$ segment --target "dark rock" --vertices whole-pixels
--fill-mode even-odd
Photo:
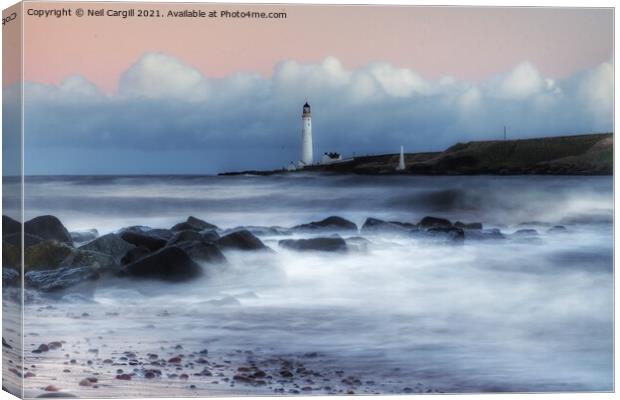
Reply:
[[[131,248],[120,260],[121,265],[127,265],[137,261],[151,253],[151,252],[148,248],[141,246]]]
[[[185,251],[175,246],[171,246],[162,249],[124,267],[123,272],[128,275],[133,277],[163,279],[169,281],[181,281],[191,279],[202,275],[202,268],[192,260]]]
[[[561,225],[555,225],[547,230],[547,233],[564,233],[568,232],[567,228],[565,226]]]
[[[192,216],[189,216],[185,222],[179,223],[173,226],[170,230],[174,231],[191,230],[199,232],[199,231],[208,230],[218,229],[217,226],[208,223]]]
[[[100,237],[79,248],[81,250],[88,250],[106,254],[113,257],[116,262],[120,262],[121,258],[131,249],[135,248],[135,246],[122,239],[119,235],[112,233]]]
[[[396,225],[409,230],[414,230],[418,229],[418,225],[416,224],[406,222],[394,221],[389,221],[389,223]]]
[[[136,246],[142,246],[147,248],[152,251],[156,251],[162,248],[167,244],[166,240],[159,237],[143,233],[134,232],[130,231],[125,231],[121,233],[121,239]]]
[[[3,236],[3,241],[4,241],[14,246],[19,247],[21,246],[21,233],[15,233]],[[25,247],[29,247],[36,244],[43,242],[45,240],[42,238],[34,235],[28,234],[24,234],[24,241]]]
[[[539,237],[538,232],[534,229],[519,229],[511,235],[511,239],[516,240],[514,241],[536,244],[542,243],[542,239]]]
[[[2,235],[5,236],[10,234],[21,233],[21,223],[17,221],[6,215],[2,215]]]
[[[513,236],[518,237],[529,237],[538,236],[538,232],[534,229],[520,229],[513,233]]]
[[[226,232],[227,233],[233,232],[245,229],[257,236],[288,236],[292,234],[292,230],[278,226],[243,226],[241,227],[237,227]]]
[[[145,232],[145,234],[166,240],[166,241],[172,238],[174,234],[174,232],[168,229],[159,228],[155,228]]]
[[[378,233],[376,232],[390,233],[405,234],[411,230],[397,223],[389,222],[374,218],[367,218],[362,227],[361,230],[362,233]]]
[[[463,229],[475,230],[479,230],[483,229],[483,227],[482,223],[477,222],[471,223],[465,223],[458,221],[454,224],[455,227]]]
[[[25,222],[24,227],[24,232],[30,234],[40,237],[47,240],[55,240],[59,242],[71,245],[72,241],[71,237],[68,231],[57,217],[49,215],[45,215],[37,217]]]
[[[18,286],[21,282],[20,277],[20,273],[15,269],[7,267],[3,267],[2,270],[2,284],[5,286]]]
[[[215,243],[220,237],[220,236],[216,230],[205,230],[200,232],[204,241],[211,243]]]
[[[159,228],[153,228],[146,226],[129,226],[131,227],[126,227],[118,231],[118,234],[122,236],[122,234],[126,232],[130,232],[144,235],[154,237],[159,239],[168,240],[174,235],[174,232],[169,229]]]
[[[81,243],[89,241],[96,239],[99,235],[97,229],[88,229],[90,230],[78,231],[70,232],[70,235],[73,241],[77,243]]]
[[[347,249],[347,245],[344,239],[337,237],[319,237],[321,238],[299,239],[291,239],[281,240],[277,243],[282,247],[293,250],[300,251],[315,251],[338,252],[345,252]]]
[[[426,216],[419,222],[418,226],[423,229],[433,228],[436,227],[440,227],[447,228],[452,227],[452,223],[449,220],[430,216]]]
[[[85,250],[80,248],[76,250],[61,262],[60,266],[65,267],[75,267],[90,266],[98,270],[115,270],[118,264],[112,256],[100,252]]]
[[[344,230],[348,231],[350,230],[357,231],[357,226],[356,224],[341,217],[335,216],[331,216],[322,220],[300,225],[294,227],[291,229],[298,230],[306,231],[327,230],[336,230],[340,231]]]
[[[460,228],[452,227],[453,226],[447,227],[438,226],[436,227],[432,227],[427,229],[424,233],[425,236],[430,237],[436,239],[441,239],[447,242],[455,244],[462,244],[465,239],[465,235],[464,231]]]
[[[211,263],[218,263],[223,264],[227,261],[221,250],[216,245],[205,242],[186,242],[177,245],[182,249],[194,260],[198,262]]]
[[[492,229],[472,230],[464,230],[466,240],[502,240],[506,238],[504,234],[500,230],[496,228],[490,228]]]
[[[73,253],[74,249],[63,243],[52,240],[48,240],[26,248],[24,252],[24,265],[26,269],[51,269],[59,266],[63,260]]]
[[[246,250],[260,250],[268,248],[263,244],[261,240],[248,231],[244,229],[234,232],[230,233],[224,236],[217,240],[216,244],[221,248],[225,249]]]
[[[176,245],[180,243],[187,242],[200,242],[204,241],[203,236],[200,232],[192,230],[182,230],[184,231],[179,231],[175,233],[171,239],[169,239],[166,245],[169,246]]]
[[[90,267],[80,267],[76,268],[68,267],[64,267],[53,270],[35,271],[28,271],[24,277],[26,286],[35,289],[45,292],[50,292],[62,290],[77,285],[86,281],[98,279],[99,275],[98,271],[94,268]]]

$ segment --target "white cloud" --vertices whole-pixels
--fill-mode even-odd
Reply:
[[[500,79],[496,87],[492,89],[492,94],[502,98],[515,99],[524,99],[533,95],[537,94],[546,89],[547,84],[537,69],[531,64],[527,62],[523,62],[510,71],[508,74]]]
[[[411,69],[398,68],[386,63],[376,63],[348,70],[333,56],[315,64],[304,64],[291,60],[278,63],[269,79],[257,73],[236,73],[224,78],[210,79],[173,56],[151,52],[143,56],[122,75],[116,95],[105,95],[84,77],[70,77],[57,86],[30,83],[26,85],[26,115],[30,146],[86,147],[116,147],[138,151],[169,149],[189,149],[205,152],[205,157],[216,159],[224,156],[226,149],[240,149],[256,157],[243,159],[251,167],[274,167],[298,157],[299,116],[305,97],[312,104],[314,118],[315,152],[339,151],[347,155],[354,151],[360,154],[394,150],[403,143],[409,151],[441,150],[457,141],[500,138],[503,125],[508,125],[512,138],[612,130],[613,117],[613,68],[608,62],[567,79],[555,80],[544,76],[530,63],[521,63],[506,73],[481,82],[463,82],[451,77],[427,80]]]
[[[161,53],[147,53],[122,74],[119,85],[119,95],[127,97],[143,97],[153,99],[169,99],[193,101],[203,101],[207,99],[208,83],[204,76],[197,70],[185,64],[177,58]]]
[[[583,106],[593,117],[597,126],[605,126],[613,117],[613,90],[614,86],[613,73],[613,67],[611,63],[603,63],[592,70],[587,72],[579,85],[579,92]]]

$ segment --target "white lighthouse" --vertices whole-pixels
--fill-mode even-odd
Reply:
[[[302,120],[302,137],[301,160],[301,166],[313,164],[313,150],[312,137],[311,114],[311,110],[310,105],[306,102],[303,107]]]

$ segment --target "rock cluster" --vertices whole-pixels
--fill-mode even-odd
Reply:
[[[190,280],[225,269],[227,264],[226,252],[274,252],[258,237],[294,236],[277,242],[279,248],[285,251],[343,253],[353,251],[367,251],[375,235],[405,237],[447,244],[462,244],[466,241],[495,240],[509,240],[536,244],[542,241],[535,229],[520,229],[509,235],[495,228],[485,229],[480,222],[452,222],[447,219],[434,216],[426,216],[417,222],[387,221],[371,217],[367,218],[360,229],[354,222],[338,216],[330,216],[324,219],[294,226],[290,228],[250,226],[226,230],[192,216],[168,229],[163,228],[155,229],[144,226],[130,226],[102,236],[94,229],[70,233],[58,218],[48,215],[33,218],[23,224],[23,245],[22,240],[22,224],[5,215],[3,219],[3,283],[8,286],[20,284],[21,245],[24,247],[24,280],[26,287],[44,292],[55,292],[90,287],[99,279],[110,276],[137,279],[154,279],[173,282]],[[557,225],[547,230],[547,234],[566,233],[566,227]]]

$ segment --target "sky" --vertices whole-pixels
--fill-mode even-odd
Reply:
[[[397,153],[402,144],[407,152],[442,150],[457,142],[502,138],[504,124],[511,139],[613,130],[613,15],[610,9],[511,8],[258,5],[251,6],[162,4],[150,7],[164,14],[169,10],[200,9],[207,11],[246,10],[286,12],[287,19],[139,18],[89,17],[41,18],[27,15],[24,20],[25,169],[27,174],[141,174],[214,173],[233,170],[279,168],[300,158],[301,107],[307,98],[312,107],[315,160],[326,150],[345,154]],[[4,98],[17,98],[15,82],[20,80],[18,71],[7,71],[3,76]],[[55,3],[29,4],[25,7],[40,10],[63,7]],[[90,4],[85,9],[109,8],[111,4]],[[114,9],[144,8],[125,4],[113,4]]]

